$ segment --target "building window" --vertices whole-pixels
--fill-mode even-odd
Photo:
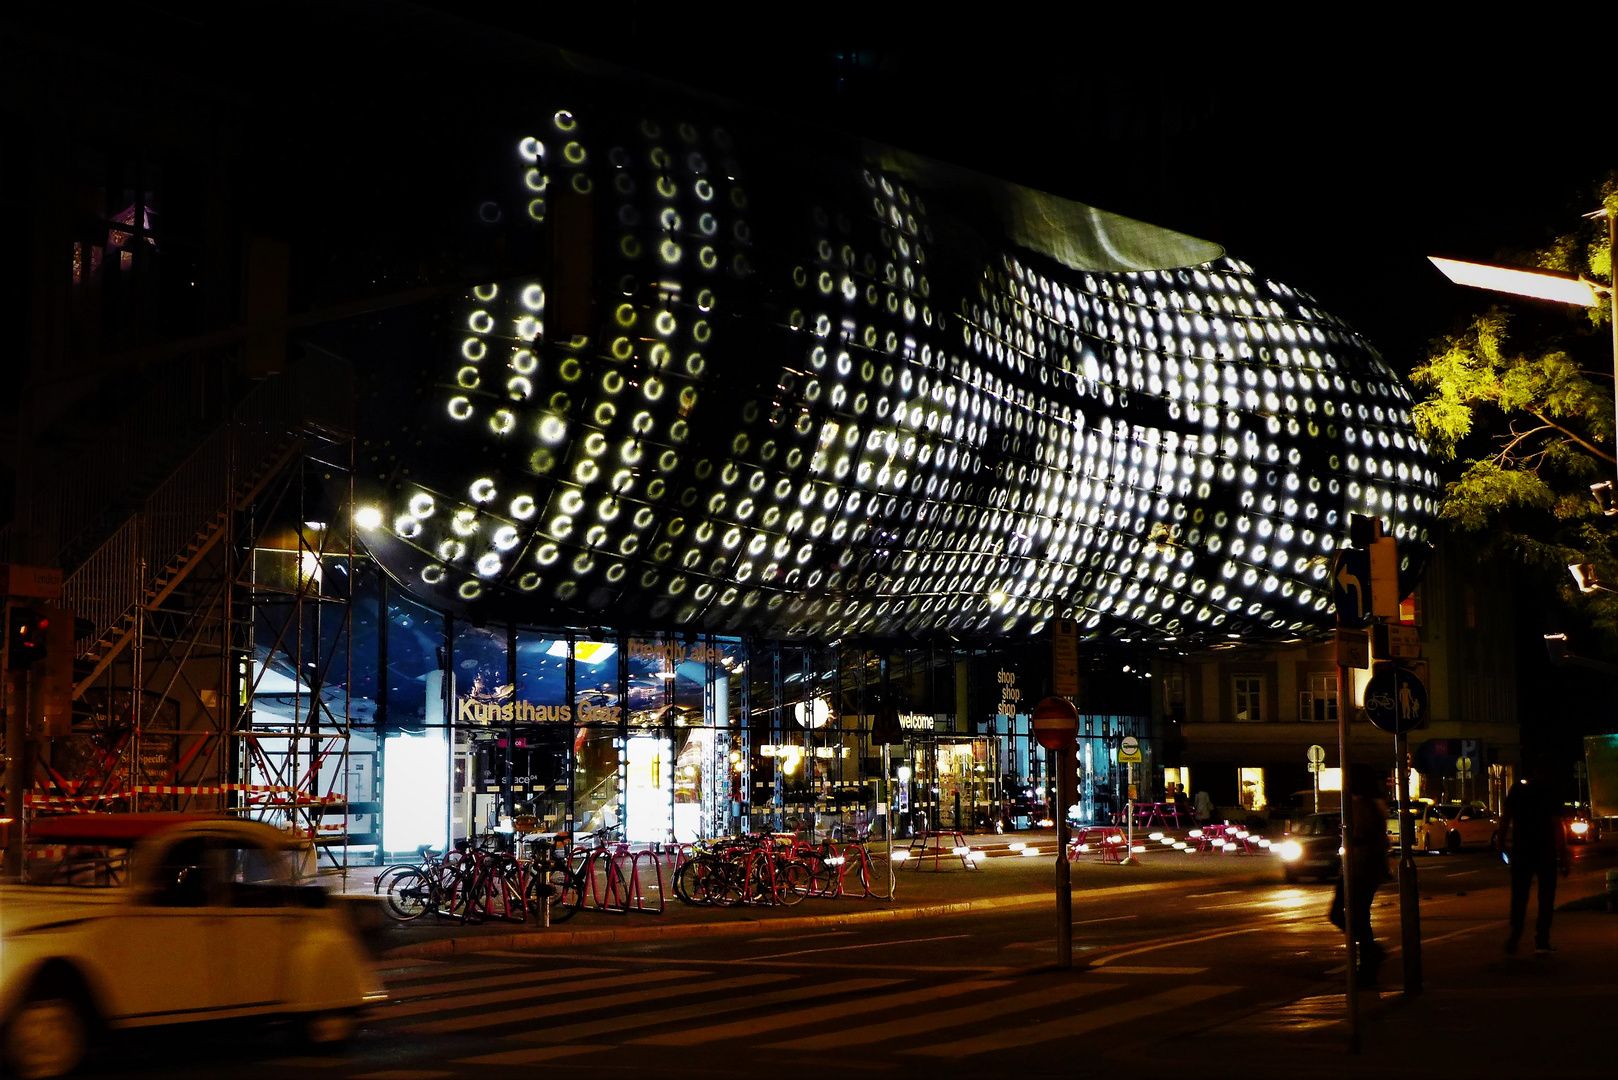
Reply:
[[[1235,675],[1232,682],[1232,689],[1234,717],[1237,721],[1254,722],[1262,720],[1262,702],[1264,691],[1264,678],[1259,675]]]
[[[1327,722],[1336,722],[1338,717],[1337,709],[1338,679],[1334,672],[1318,672],[1307,674],[1307,689],[1300,692],[1299,718],[1304,721]]]
[[[1239,801],[1243,809],[1255,811],[1264,809],[1267,805],[1264,778],[1264,769],[1256,767],[1241,767],[1239,771]]]

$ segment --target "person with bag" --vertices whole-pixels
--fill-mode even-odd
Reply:
[[[1386,954],[1375,938],[1370,912],[1376,889],[1389,879],[1388,862],[1389,841],[1386,834],[1387,808],[1383,786],[1373,768],[1360,762],[1350,767],[1350,811],[1353,815],[1353,844],[1348,856],[1354,894],[1347,904],[1346,917],[1351,921],[1360,985],[1376,986],[1378,970]],[[1344,929],[1345,905],[1343,878],[1339,876],[1333,901],[1328,914],[1329,921],[1339,929]]]

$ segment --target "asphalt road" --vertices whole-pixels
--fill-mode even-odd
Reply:
[[[488,951],[446,961],[401,960],[384,970],[393,1000],[374,1012],[353,1044],[329,1057],[292,1053],[287,1032],[273,1028],[210,1030],[122,1039],[94,1063],[94,1072],[118,1076],[317,1076],[343,1080],[434,1080],[441,1077],[528,1077],[557,1066],[577,1075],[822,1076],[829,1071],[940,1076],[1004,1073],[1071,1076],[1080,1060],[1086,1075],[1136,1074],[1146,1061],[1195,1063],[1198,1037],[1251,1026],[1257,1039],[1267,1024],[1328,1027],[1342,1015],[1342,937],[1325,919],[1332,886],[1216,883],[1206,880],[1159,882],[1134,895],[1075,899],[1075,971],[1055,970],[1054,911],[1028,909],[773,933],[763,926],[758,936],[629,943],[535,953]],[[1480,853],[1420,859],[1427,964],[1442,964],[1445,949],[1498,949],[1505,915],[1504,871],[1497,858]],[[1397,890],[1386,886],[1373,916],[1385,944],[1398,943]],[[1399,985],[1397,952],[1383,969],[1383,984]]]

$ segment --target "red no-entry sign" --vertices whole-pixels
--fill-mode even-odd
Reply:
[[[1032,726],[1034,736],[1041,746],[1050,749],[1065,749],[1075,746],[1078,715],[1075,706],[1063,697],[1048,697],[1038,703],[1032,712]]]

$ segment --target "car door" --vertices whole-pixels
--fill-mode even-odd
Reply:
[[[147,886],[132,895],[129,903],[101,922],[94,960],[103,966],[103,982],[110,1020],[138,1024],[167,1023],[193,1018],[213,1007],[212,922],[220,867],[210,854],[205,837],[185,837],[161,852]]]
[[[1480,809],[1468,807],[1462,809],[1456,819],[1455,828],[1459,831],[1463,845],[1487,845],[1494,836],[1496,824],[1492,814]]]
[[[219,1008],[239,1009],[274,1006],[284,1000],[289,924],[297,912],[287,907],[289,874],[284,851],[265,847],[250,838],[222,836],[209,838],[222,870],[221,901],[214,927],[214,998]]]

